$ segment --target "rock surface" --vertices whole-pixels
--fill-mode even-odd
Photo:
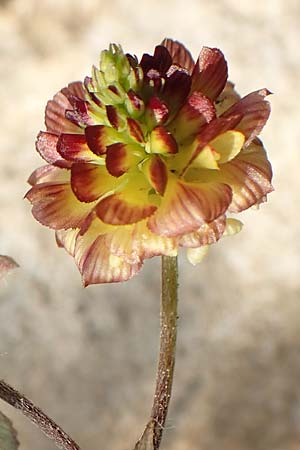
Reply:
[[[1,282],[0,303],[0,376],[25,393],[66,429],[84,449],[118,450],[131,449],[141,433],[150,409],[155,377],[159,320],[159,260],[148,261],[138,277],[123,285],[97,286],[82,290],[79,275],[70,257],[57,248],[51,231],[38,225],[31,216],[30,207],[22,198],[27,188],[26,179],[34,168],[43,164],[34,149],[35,136],[42,127],[45,102],[71,80],[82,79],[97,60],[99,52],[111,42],[120,42],[126,51],[138,54],[150,50],[166,36],[182,40],[196,57],[202,45],[221,47],[229,61],[230,75],[241,95],[266,86],[275,94],[271,99],[273,112],[263,138],[273,164],[275,191],[259,211],[250,210],[241,217],[246,226],[240,235],[226,239],[214,247],[202,265],[192,268],[181,256],[179,340],[174,394],[162,448],[173,450],[297,450],[300,437],[300,243],[299,234],[300,212],[300,183],[299,170],[300,114],[298,94],[300,74],[300,4],[298,0],[267,0],[260,2],[229,0],[174,0],[135,2],[128,0],[4,0],[0,4],[0,95],[1,101],[0,166],[1,184],[0,253],[12,256],[21,267]],[[12,418],[22,443],[21,450],[51,450],[55,447],[15,411],[1,403],[0,409]]]

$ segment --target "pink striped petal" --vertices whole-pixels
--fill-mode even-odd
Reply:
[[[238,101],[221,116],[224,117],[229,117],[232,115],[241,114],[242,118],[239,124],[234,129],[244,132],[243,133],[246,137],[246,141],[245,145],[249,144],[261,131],[265,124],[270,114],[270,104],[264,98],[271,93],[266,88],[261,90],[257,91],[250,94]]]
[[[36,149],[43,159],[49,163],[59,167],[70,167],[70,163],[64,160],[57,150],[58,136],[55,134],[47,132],[40,132],[37,137],[36,144]]]
[[[200,91],[212,100],[215,100],[225,87],[228,75],[227,64],[223,54],[220,50],[215,48],[203,47],[194,68],[192,75],[192,91]]]
[[[184,45],[177,41],[167,38],[165,38],[162,42],[161,46],[162,45],[167,48],[172,58],[173,65],[174,64],[176,64],[185,69],[191,74],[194,66],[194,61],[192,57],[190,52],[186,49]]]
[[[195,232],[205,223],[209,223],[221,216],[227,210],[232,198],[231,188],[225,184],[219,183],[189,183],[175,179],[169,182],[165,194],[159,207],[154,215],[149,218],[148,222],[148,226],[151,231],[160,235],[171,237],[180,236],[187,233]]]
[[[80,227],[91,210],[92,206],[81,202],[76,198],[69,183],[54,183],[51,182],[38,184],[31,188],[25,197],[32,203],[32,214],[40,223],[56,230]]]
[[[36,169],[30,176],[28,180],[27,180],[30,185],[33,186],[39,183],[43,183],[51,181],[56,183],[57,182],[68,182],[70,178],[69,170],[59,168],[52,165],[46,165]]]
[[[233,160],[221,166],[221,173],[222,179],[232,187],[233,195],[232,201],[229,210],[233,212],[240,212],[264,200],[265,196],[274,190],[271,183],[272,175],[272,170],[261,142],[257,141],[252,143],[246,149],[241,151]]]
[[[76,122],[74,123],[66,117],[66,110],[72,111],[74,109],[71,102],[70,103],[70,98],[75,96],[82,100],[84,99],[84,91],[83,86],[81,82],[75,82],[70,84],[67,88],[64,88],[54,96],[52,100],[48,101],[46,108],[45,115],[45,123],[48,131],[54,133],[59,134],[63,132],[70,133],[78,133],[82,132],[81,128]]]

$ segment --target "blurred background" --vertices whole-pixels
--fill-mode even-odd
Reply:
[[[250,210],[240,217],[245,225],[240,235],[226,239],[214,246],[205,261],[195,269],[188,264],[183,253],[180,259],[180,292],[178,349],[174,391],[162,448],[172,450],[294,450],[300,447],[300,242],[299,234],[300,210],[300,125],[299,93],[300,83],[300,0],[266,0],[262,2],[238,0],[156,0],[148,1],[116,0],[0,0],[0,96],[1,100],[0,141],[0,253],[14,257],[21,267],[0,284],[0,376],[23,392],[65,428],[85,450],[131,450],[141,433],[150,411],[155,378],[158,344],[160,275],[159,258],[147,261],[141,273],[134,279],[121,285],[81,287],[80,277],[72,259],[56,247],[53,232],[37,224],[31,216],[29,204],[22,199],[27,189],[26,181],[32,170],[43,164],[34,147],[35,136],[43,126],[44,107],[48,99],[69,82],[83,78],[110,42],[121,43],[125,51],[137,54],[150,51],[166,36],[183,41],[196,58],[203,45],[222,48],[229,63],[230,78],[242,95],[263,87],[271,89],[272,116],[262,136],[273,165],[275,191],[259,210]],[[0,409],[12,418],[19,433],[22,450],[54,450],[54,445],[16,411],[1,402]]]

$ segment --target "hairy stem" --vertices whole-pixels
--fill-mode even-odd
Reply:
[[[9,385],[2,380],[0,380],[0,398],[15,408],[19,410],[27,417],[49,438],[54,441],[57,447],[63,450],[80,450],[80,447],[49,417],[29,400]]]
[[[167,415],[171,394],[174,370],[176,345],[177,325],[177,296],[178,280],[177,257],[162,256],[162,286],[161,301],[160,324],[160,347],[156,387],[150,421],[149,421],[141,438],[136,445],[135,450],[158,450],[160,445]]]

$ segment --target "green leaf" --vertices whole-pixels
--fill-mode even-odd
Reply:
[[[17,450],[19,446],[19,442],[17,438],[17,435],[16,431],[13,427],[11,422],[5,415],[0,412],[0,450]]]

